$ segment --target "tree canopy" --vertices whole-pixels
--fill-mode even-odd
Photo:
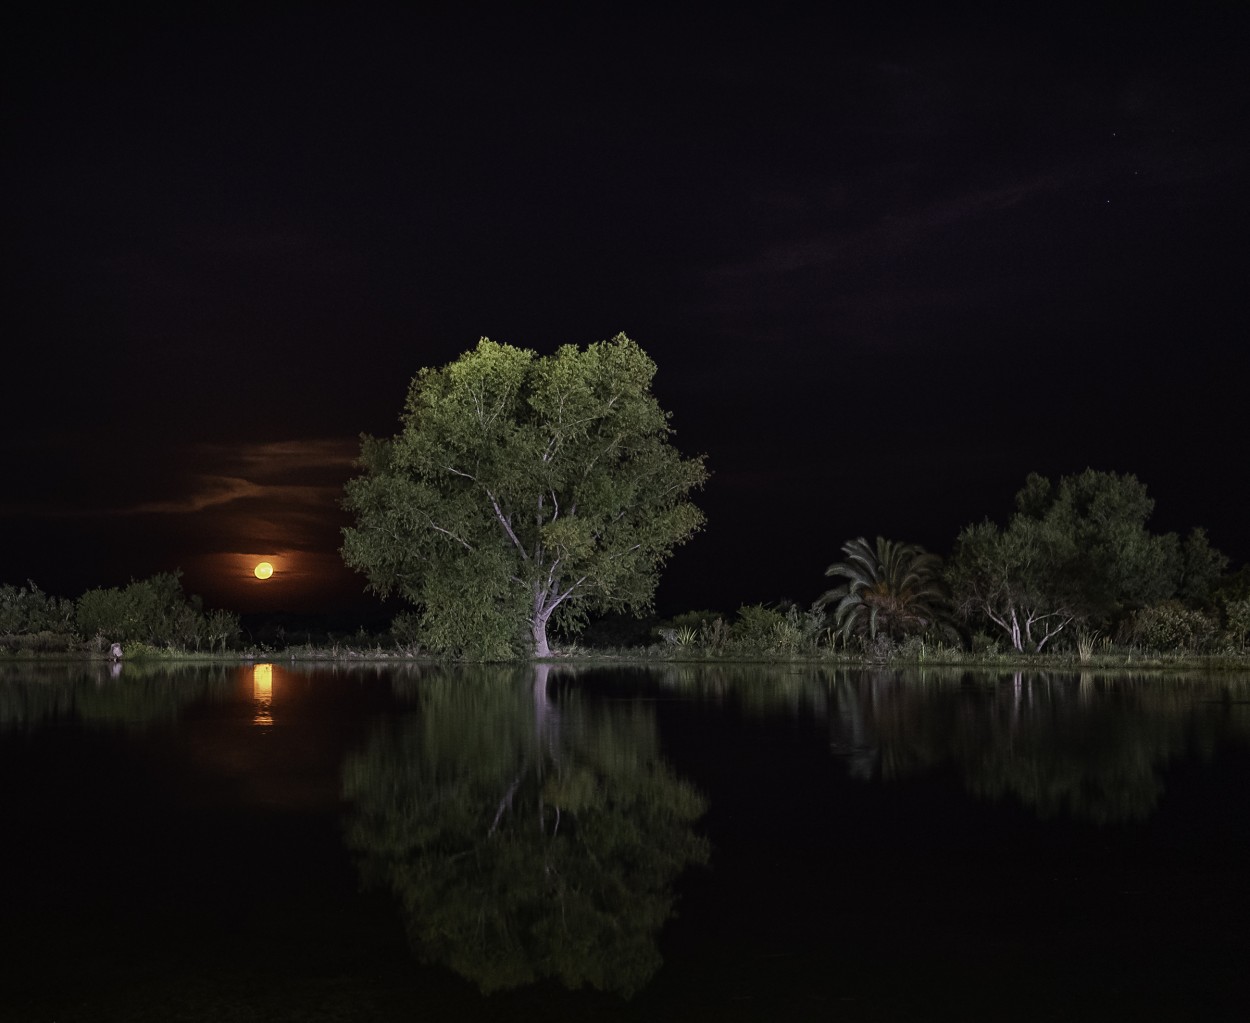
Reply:
[[[621,334],[583,349],[567,344],[549,356],[482,339],[475,349],[445,367],[423,369],[411,383],[397,436],[386,440],[363,437],[360,463],[365,471],[347,485],[345,504],[356,524],[344,530],[343,557],[348,566],[365,573],[374,592],[403,596],[417,607],[423,642],[434,650],[491,658],[511,655],[528,642],[536,656],[549,654],[548,627],[554,616],[575,628],[589,611],[641,612],[651,604],[660,568],[672,552],[701,528],[704,517],[688,496],[707,479],[702,458],[683,458],[670,442],[669,417],[650,392],[656,366],[638,345]]]
[[[1153,535],[1146,526],[1155,504],[1135,476],[1087,469],[1082,473],[1061,478],[1057,483],[1031,473],[1016,497],[1017,510],[1004,528],[988,521],[966,527],[958,537],[948,574],[961,611],[968,617],[980,616],[1007,632],[1016,650],[1037,651],[1075,621],[1103,629],[1134,610],[1182,593],[1205,596],[1228,560],[1209,545],[1204,530],[1194,529],[1183,544],[1175,533]]]

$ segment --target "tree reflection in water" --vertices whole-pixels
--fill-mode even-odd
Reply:
[[[804,669],[689,666],[664,671],[664,685],[699,697],[703,702],[732,703],[746,713],[804,715],[827,721],[830,752],[844,761],[849,776],[862,780],[902,781],[952,767],[970,793],[985,800],[1014,798],[1044,819],[1064,815],[1102,824],[1143,820],[1153,813],[1163,795],[1165,768],[1183,757],[1207,758],[1222,742],[1250,740],[1250,680],[1243,676],[1076,674],[1025,672],[999,674],[948,669]]]
[[[1111,680],[1020,672],[1000,678],[919,673],[868,672],[833,683],[832,747],[847,754],[852,775],[890,780],[920,775],[953,764],[970,792],[983,799],[1016,798],[1044,819],[1064,814],[1102,824],[1142,820],[1153,814],[1164,791],[1163,771],[1171,761],[1187,756],[1209,757],[1216,745],[1236,735],[1247,738],[1247,723],[1226,699],[1230,686],[1245,694],[1246,682],[1229,679],[1222,689],[1159,677]]]
[[[18,662],[0,665],[0,732],[32,730],[54,721],[75,721],[91,727],[118,727],[136,730],[175,720],[186,706],[205,695],[220,695],[227,691],[238,670],[232,666],[171,666],[163,662],[111,664],[102,661]]]
[[[707,861],[707,843],[692,827],[705,808],[695,789],[675,776],[660,755],[653,708],[637,703],[594,704],[567,690],[556,704],[548,693],[548,665],[423,678],[417,686],[419,710],[376,732],[365,751],[345,765],[345,794],[352,803],[345,832],[366,882],[389,887],[402,903],[413,948],[422,959],[445,964],[489,992],[552,977],[571,988],[586,986],[631,995],[659,969],[658,934],[673,910],[673,883],[687,866]]]

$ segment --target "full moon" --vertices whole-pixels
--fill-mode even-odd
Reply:
[[[273,573],[273,566],[268,562],[261,562],[255,566],[254,571],[255,576],[261,580],[268,579]]]

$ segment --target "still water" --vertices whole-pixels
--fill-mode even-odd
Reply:
[[[33,1021],[645,1020],[1250,1019],[1250,806],[1250,679],[693,667],[575,672],[542,668],[446,671],[414,667],[301,668],[279,663],[170,670],[127,664],[118,671],[80,666],[0,666],[0,1018]]]

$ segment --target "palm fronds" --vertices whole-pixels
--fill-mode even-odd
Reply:
[[[830,565],[825,574],[846,581],[823,594],[816,602],[817,607],[833,607],[833,627],[845,641],[855,634],[874,641],[880,633],[892,640],[901,640],[910,635],[920,635],[949,624],[949,592],[942,579],[940,558],[917,545],[890,541],[878,536],[874,547],[861,536],[843,545],[844,560]]]

